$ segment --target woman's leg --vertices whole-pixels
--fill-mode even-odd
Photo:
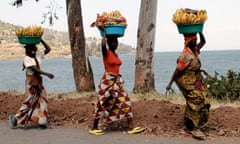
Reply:
[[[133,118],[127,118],[128,125],[129,131],[128,129],[128,134],[135,134],[143,132],[145,129],[146,128],[138,127],[134,127],[133,124]]]
[[[99,119],[100,118],[94,118],[93,127],[92,128],[93,130],[97,130],[98,129]]]
[[[133,129],[133,118],[127,118],[128,129]]]
[[[193,121],[185,117],[184,119],[184,123],[187,129],[187,130],[192,131],[194,128],[194,123],[192,122]]]
[[[9,115],[9,124],[10,128],[14,129],[15,128],[17,127],[17,120],[14,115]]]
[[[93,135],[102,135],[105,133],[103,131],[98,129],[99,119],[100,118],[95,118],[93,122],[93,126],[92,129],[89,130],[89,133]]]

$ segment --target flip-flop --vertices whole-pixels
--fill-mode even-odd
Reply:
[[[103,135],[105,133],[101,130],[97,130],[99,129],[91,130],[90,128],[89,133],[90,134],[95,135],[100,136],[98,135]]]
[[[146,129],[145,128],[137,127],[133,128],[133,129],[128,131],[128,134],[134,134],[142,132]]]
[[[15,129],[17,125],[17,124],[13,115],[10,115],[9,118],[9,125],[11,129]]]

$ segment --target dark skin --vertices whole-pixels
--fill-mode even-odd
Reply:
[[[37,47],[34,45],[27,45],[25,46],[26,50],[26,55],[32,57],[33,59],[36,55]],[[54,75],[50,73],[44,71],[40,69],[36,66],[31,66],[30,68],[35,72],[39,74],[45,75],[46,76],[50,78],[51,79],[55,78],[54,77]],[[45,49],[44,52],[45,55],[49,53],[51,50],[51,49],[47,43],[43,40],[41,40],[41,42],[43,45]]]
[[[115,54],[117,55],[116,52],[115,52],[118,46],[118,41],[117,36],[113,35],[106,37],[106,32],[104,27],[102,28],[104,32],[103,34],[102,43],[102,53],[103,57],[105,57],[107,53],[107,49],[106,44],[107,43],[109,47],[109,51],[110,50]],[[98,127],[99,119],[94,119],[93,128],[91,129],[95,130],[99,129]],[[129,129],[132,129],[133,127],[133,120],[132,118],[128,118],[127,120]]]
[[[25,48],[25,54],[30,57],[35,58],[37,49],[36,45],[32,44],[34,45],[26,45]],[[55,78],[54,77],[54,75],[50,73],[43,71],[36,66],[31,66],[30,68],[36,73],[40,75],[41,75],[41,74],[46,76],[50,78],[51,79]],[[47,43],[45,41],[41,40],[41,42],[45,48],[44,53],[45,55],[49,53],[51,50],[51,49]],[[16,124],[17,122],[16,118],[14,118],[14,123]],[[45,128],[46,128],[46,126],[42,125],[39,126]]]
[[[197,39],[190,41],[187,46],[191,49],[193,53],[196,53],[197,51],[196,52],[197,48],[201,48],[200,49],[205,45],[206,41],[204,35],[201,33],[199,33],[200,41],[201,42],[197,43]],[[188,35],[183,35],[186,36]]]
[[[107,43],[108,45],[110,50],[115,54],[117,53],[115,52],[118,46],[118,41],[117,36],[113,35],[106,37],[105,30],[105,28],[102,28],[104,32],[102,40],[102,55],[105,56],[106,56],[107,49],[106,44]]]
[[[200,38],[200,42],[198,43],[197,44],[197,39],[190,41],[187,45],[192,51],[196,56],[197,54],[197,49],[200,49],[205,45],[206,41],[204,36],[201,32],[199,33],[198,33]],[[181,72],[177,70],[175,70],[168,85],[167,85],[166,89],[168,92],[171,88],[173,81],[174,83],[175,78],[179,76],[180,74],[181,76],[182,70]],[[183,35],[186,36],[188,35]]]

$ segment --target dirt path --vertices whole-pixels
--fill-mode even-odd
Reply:
[[[134,122],[136,126],[146,127],[146,130],[140,135],[149,139],[153,137],[159,137],[175,139],[182,138],[193,139],[190,137],[179,133],[184,128],[183,119],[184,105],[174,104],[168,101],[158,100],[141,100],[139,101],[133,102]],[[69,136],[69,138],[78,139],[78,135],[75,131],[84,135],[88,135],[87,137],[92,138],[87,133],[87,129],[92,126],[92,112],[94,109],[94,101],[96,97],[92,95],[86,97],[70,99],[72,98],[64,99],[64,94],[60,94],[55,98],[49,99],[49,126],[55,129],[50,129],[44,132],[44,136],[42,138],[48,137],[47,135],[54,133],[61,139],[65,134]],[[240,108],[226,106],[213,109],[211,109],[208,125],[204,131],[209,135],[208,139],[235,139],[236,137],[240,137]],[[22,95],[8,92],[0,92],[0,121],[6,123],[3,125],[4,131],[1,127],[1,137],[4,139],[6,134],[6,141],[9,134],[9,139],[15,135],[21,139],[22,136],[28,139],[20,133],[23,132],[28,135],[36,133],[37,138],[41,137],[38,131],[33,129],[29,130],[19,130],[9,131],[6,125],[9,114],[15,114],[21,104],[22,99]],[[115,123],[106,129],[109,130],[108,135],[114,135],[118,140],[123,134],[118,133],[123,133],[126,122],[122,121],[123,122]],[[86,138],[81,137],[81,141]],[[28,131],[32,131],[29,134]]]

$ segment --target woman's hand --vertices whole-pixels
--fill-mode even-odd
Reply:
[[[204,46],[206,42],[205,37],[202,32],[199,32],[200,41],[198,45],[196,46],[200,49]]]
[[[50,73],[47,73],[46,76],[47,76],[51,79],[55,78],[54,77],[54,75]]]
[[[167,91],[171,90],[172,83],[175,81],[176,75],[177,77],[179,73],[176,69],[174,72],[175,73],[173,73],[170,81],[166,88],[166,92]]]
[[[106,29],[104,26],[102,27],[101,28],[103,32],[102,43],[102,45],[106,45]]]
[[[106,41],[107,41],[105,36],[104,38],[103,36],[102,41],[102,46],[106,46]]]
[[[167,91],[169,91],[171,88],[172,83],[171,82],[167,85],[166,90]]]
[[[44,47],[45,47],[44,54],[48,54],[51,50],[50,46],[42,39],[40,40]]]

